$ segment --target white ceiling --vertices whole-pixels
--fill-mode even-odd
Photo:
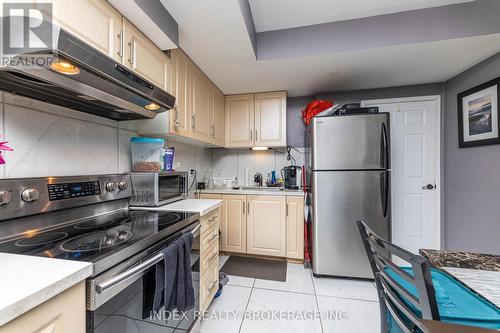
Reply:
[[[283,29],[345,20],[412,10],[473,1],[471,0],[306,0],[249,0],[256,30],[258,32]]]
[[[284,59],[257,61],[253,51],[238,3],[234,0],[160,0],[179,24],[179,34],[180,46],[225,94],[279,90],[287,90],[290,96],[302,96],[329,91],[352,90],[444,81],[475,64],[500,51],[500,34],[426,43],[405,45],[349,52]]]

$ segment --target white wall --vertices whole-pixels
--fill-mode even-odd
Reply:
[[[264,177],[265,182],[267,174],[276,169],[279,178],[280,171],[283,167],[290,164],[286,157],[287,156],[285,147],[280,149],[263,151],[252,151],[248,149],[233,149],[229,150],[223,149],[217,149],[213,151],[213,162],[212,166],[213,176],[217,175],[217,170],[221,168],[221,175],[226,178],[231,178],[238,177],[240,185],[244,184],[245,168],[248,168],[250,173],[250,185],[253,185],[253,176],[256,172],[260,172]],[[305,161],[304,148],[298,148],[299,152],[292,150],[291,154],[296,159],[296,165],[304,165]]]
[[[5,93],[0,93],[0,141],[9,141],[9,146],[13,148],[13,152],[3,153],[7,163],[0,167],[0,178],[10,178],[96,174],[127,172],[131,170],[130,147],[130,138],[137,135],[135,122],[118,122],[111,120],[21,97]],[[188,170],[193,168],[199,170],[210,168],[212,163],[212,154],[210,150],[187,145],[168,142],[175,147],[175,167],[179,170]]]

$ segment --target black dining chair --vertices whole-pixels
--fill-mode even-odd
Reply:
[[[378,293],[381,319],[381,333],[388,333],[390,328],[388,322],[389,315],[403,333],[428,332],[423,324],[422,319],[439,321],[440,318],[430,271],[430,264],[427,259],[419,255],[414,254],[379,237],[362,221],[357,221],[358,226],[367,255],[373,272]],[[392,256],[399,257],[408,263],[412,270],[412,275],[393,262]],[[417,292],[418,297],[403,286],[397,280],[406,282],[414,287]],[[412,304],[413,309],[408,306],[408,302]],[[419,311],[421,315],[417,315],[415,310]]]

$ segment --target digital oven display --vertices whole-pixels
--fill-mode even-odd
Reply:
[[[49,201],[53,201],[82,197],[96,195],[102,194],[101,193],[100,185],[98,181],[94,181],[92,182],[71,183],[57,184],[48,184]]]

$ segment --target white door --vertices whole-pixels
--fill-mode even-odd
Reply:
[[[378,106],[380,112],[390,112],[392,179],[392,242],[414,253],[423,248],[440,249],[441,244],[440,201],[440,96],[424,97],[363,101],[362,106]]]

